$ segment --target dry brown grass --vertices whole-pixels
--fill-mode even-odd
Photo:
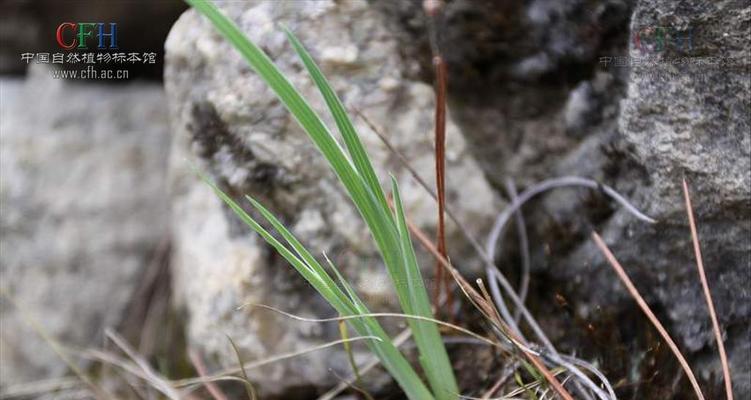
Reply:
[[[729,366],[720,328],[717,317],[713,301],[706,277],[695,220],[687,182],[684,177],[683,182],[683,190],[689,223],[696,260],[697,268],[712,322],[713,330],[717,344],[722,366],[726,395],[728,400],[733,400],[732,384]]]
[[[607,260],[613,268],[630,294],[634,299],[647,317],[663,338],[676,357],[687,376],[697,396],[700,400],[704,400],[703,394],[694,374],[690,366],[678,347],[662,324],[652,311],[649,306],[634,285],[623,268],[600,236],[596,232],[592,232],[592,238]]]

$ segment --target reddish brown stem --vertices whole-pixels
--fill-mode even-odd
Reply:
[[[189,349],[188,354],[190,360],[196,370],[196,371],[201,378],[205,378],[209,375],[206,367],[203,361],[198,353],[194,349]],[[207,381],[203,383],[205,387],[211,396],[215,400],[228,400],[228,398],[222,391],[214,382]]]
[[[595,243],[619,277],[624,285],[647,317],[663,338],[676,357],[688,378],[699,400],[704,400],[704,396],[692,370],[687,361],[667,331],[638,291],[618,261],[603,240],[596,232],[592,232],[592,237]]]
[[[732,384],[729,366],[720,328],[715,309],[711,293],[706,276],[701,251],[693,210],[687,183],[685,179],[683,181],[683,188],[689,223],[698,271],[704,292],[712,323],[714,332],[718,347],[725,384],[726,396],[728,400],[733,400]]]
[[[447,258],[447,251],[445,239],[445,120],[446,109],[445,105],[446,89],[446,69],[442,59],[439,55],[434,57],[433,61],[436,73],[435,91],[436,95],[435,126],[435,156],[436,184],[438,199],[438,209],[437,248],[442,257]],[[450,309],[452,303],[450,287],[450,281],[444,276],[443,271],[440,265],[436,264],[436,269],[437,283],[436,281],[434,304],[438,304],[441,289],[445,290],[447,300],[446,303]]]
[[[436,238],[437,248],[442,257],[447,258],[447,250],[445,240],[445,135],[447,78],[446,67],[440,51],[438,35],[438,27],[444,2],[437,0],[424,0],[423,7],[428,19],[428,28],[435,72],[435,93],[436,97],[435,116],[435,156],[436,186],[438,205],[438,222]],[[445,291],[447,308],[451,310],[453,305],[450,281],[438,264],[435,265],[436,283],[434,289],[434,306],[439,309],[441,290]],[[453,314],[449,311],[449,315]]]

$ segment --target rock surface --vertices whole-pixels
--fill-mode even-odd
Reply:
[[[189,164],[208,171],[224,190],[240,199],[244,193],[256,197],[272,209],[316,255],[324,251],[341,267],[373,309],[393,309],[395,301],[391,285],[363,223],[322,157],[273,94],[207,21],[192,11],[184,13],[168,37],[165,79],[175,134],[171,170],[173,216],[175,293],[180,305],[188,312],[188,340],[216,364],[227,365],[237,362],[224,334],[232,337],[248,360],[301,350],[339,337],[336,324],[300,323],[260,309],[235,310],[243,303],[262,303],[304,316],[329,317],[333,311],[285,262],[245,227],[198,179]],[[348,108],[359,110],[374,122],[429,183],[433,181],[432,111],[433,95],[431,86],[409,78],[409,71],[417,67],[400,55],[398,42],[385,23],[384,16],[362,1],[342,2],[295,2],[225,3],[221,8],[268,53],[323,116],[328,125],[335,128],[317,91],[278,25],[285,24],[305,43]],[[446,198],[475,234],[488,229],[489,218],[500,206],[454,124],[449,121],[447,166],[450,189]],[[289,362],[273,364],[252,373],[251,378],[266,395],[282,395],[334,383],[349,372],[345,354],[339,350],[314,353]],[[433,201],[360,118],[354,120],[384,185],[391,172],[401,183],[407,214],[418,225],[432,232],[436,213]],[[455,259],[470,259],[455,227],[448,226]],[[432,262],[424,262],[427,274],[432,270]],[[358,346],[357,357],[365,356]]]
[[[452,113],[465,134],[472,150],[489,179],[498,187],[503,187],[505,178],[512,177],[523,186],[552,175],[556,165],[578,149],[584,138],[605,131],[612,134],[618,98],[624,87],[625,70],[606,71],[598,66],[598,56],[622,54],[627,40],[631,1],[612,0],[593,3],[581,0],[539,0],[524,2],[499,2],[492,0],[457,0],[445,2],[444,17],[439,25],[442,48],[448,67]],[[400,51],[419,61],[419,67],[414,74],[429,82],[432,78],[424,14],[421,9],[422,1],[375,2],[373,6],[384,12],[401,43]],[[567,171],[571,173],[589,173],[584,171]]]
[[[592,322],[595,314],[621,315],[634,305],[587,236],[593,225],[602,232],[639,287],[670,325],[670,329],[699,366],[701,378],[719,388],[719,367],[709,320],[695,266],[681,190],[681,178],[686,175],[693,195],[708,278],[726,334],[738,396],[751,394],[749,327],[751,227],[751,86],[749,75],[751,7],[745,2],[604,1],[598,2],[545,0],[511,3],[454,0],[446,3],[442,36],[449,67],[454,116],[489,179],[498,186],[509,176],[523,187],[550,176],[579,175],[597,179],[615,187],[645,212],[661,221],[655,226],[644,225],[601,199],[578,191],[555,191],[525,208],[533,246],[533,268],[544,292],[559,286],[580,309],[579,317]],[[403,44],[403,51],[421,62],[416,74],[430,80],[425,27],[418,2],[379,2]],[[623,344],[628,349],[640,349],[635,339]],[[629,67],[629,59],[643,64]],[[582,343],[574,343],[571,350],[582,348]],[[571,333],[561,332],[561,340]]]
[[[114,86],[70,83],[52,79],[47,69],[33,69],[26,81],[3,79],[0,83],[2,114],[0,118],[0,254],[0,282],[3,292],[0,317],[0,380],[4,385],[61,376],[67,368],[54,352],[23,319],[30,318],[38,322],[51,335],[66,345],[84,347],[101,344],[103,328],[119,323],[145,264],[149,261],[158,242],[167,234],[166,157],[168,150],[167,114],[162,90],[156,85],[135,84]],[[5,294],[11,296],[24,310],[19,310],[6,300]]]
[[[738,397],[751,395],[750,338],[751,296],[749,271],[751,264],[751,149],[751,78],[749,74],[751,6],[744,2],[706,3],[691,1],[679,5],[669,1],[644,1],[637,4],[631,26],[632,35],[641,34],[641,43],[631,42],[630,57],[643,63],[631,68],[627,95],[622,103],[618,122],[626,157],[623,164],[641,170],[641,179],[626,173],[623,178],[636,178],[636,195],[648,213],[661,222],[651,227],[623,222],[622,218],[613,218],[604,228],[609,243],[613,243],[624,264],[641,277],[640,288],[665,308],[675,334],[686,349],[692,352],[703,350],[705,361],[717,359],[711,327],[695,265],[681,185],[683,176],[688,180],[695,210],[704,259],[720,322],[724,328]],[[713,361],[699,370],[705,379],[719,375],[719,364]],[[668,32],[662,45],[648,34],[653,27],[662,27]],[[622,186],[633,185],[623,179]]]

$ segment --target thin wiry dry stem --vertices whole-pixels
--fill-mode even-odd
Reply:
[[[359,381],[355,381],[355,383],[351,383],[346,379],[338,375],[333,369],[328,369],[340,382],[345,384],[350,389],[361,395],[366,400],[374,400],[370,393],[364,389],[360,386]]]
[[[532,315],[526,308],[508,281],[486,252],[479,242],[458,217],[452,212],[451,208],[447,207],[446,213],[459,229],[462,234],[485,263],[491,276],[499,281],[515,305],[537,336],[548,349],[553,348],[552,352],[557,352]],[[355,108],[355,112],[381,140],[390,152],[397,156],[400,162],[431,197],[437,201],[437,197],[434,191],[412,166],[405,156],[382,134],[380,129],[363,113]],[[503,314],[508,314],[509,318],[505,318],[511,327],[517,327],[515,320],[510,318],[510,313],[504,302],[497,303],[497,308],[484,309],[481,305],[476,303],[460,283],[459,287],[474,306],[478,308],[486,318],[491,318],[487,313],[496,313],[500,310]],[[584,178],[572,177],[565,177],[562,181],[555,179],[550,182],[543,182],[543,189],[568,185],[576,185],[584,181],[584,185],[591,184],[595,188],[600,187],[598,183]],[[620,201],[630,205],[623,197],[615,193]],[[497,294],[501,293],[496,284],[491,286]],[[422,239],[423,243],[430,243],[426,237]],[[606,193],[611,188],[605,188]],[[525,339],[520,335],[520,339]]]
[[[145,381],[153,387],[155,386],[150,380],[151,378],[144,373],[136,364],[123,358],[113,354],[94,349],[89,349],[84,352],[77,354],[82,358],[100,362],[109,365],[115,366],[128,373]],[[193,386],[179,393],[179,399],[190,400],[198,400],[189,392],[201,386],[206,382],[223,381],[243,382],[242,379],[232,376],[222,376],[218,377],[194,378],[198,381],[191,385],[183,386]]]
[[[577,379],[573,380],[576,390],[587,400],[591,400],[591,396],[585,391],[584,385],[594,392],[601,399],[614,399],[614,395],[610,396],[604,392],[590,379],[573,364],[565,361],[559,354],[537,323],[533,320],[530,324],[540,340],[545,344],[547,350],[545,358],[569,370]],[[529,258],[527,237],[523,217],[519,208],[514,213],[523,261],[519,293],[519,305],[523,305],[526,297],[529,281]],[[519,336],[526,343],[526,339],[518,326],[518,322],[522,312],[522,307],[517,306],[513,318],[500,293],[498,283],[494,279],[491,285],[493,297],[503,319]],[[512,180],[508,179],[506,183],[506,189],[512,202],[517,200],[518,195]],[[494,258],[495,240],[491,235],[487,249],[491,251],[490,256]],[[488,273],[488,277],[497,276],[494,270],[494,273]],[[605,385],[610,387],[609,381],[605,380]],[[503,285],[507,291],[512,292],[509,288]],[[582,360],[583,364],[590,365]],[[597,371],[599,376],[603,375]]]
[[[684,177],[683,182],[683,189],[691,234],[696,260],[697,267],[713,326],[713,329],[719,352],[724,378],[726,396],[728,400],[733,400],[732,385],[730,371],[721,331],[717,317],[710,289],[709,288],[705,272],[697,230],[694,217],[693,210],[687,183]]]
[[[640,211],[614,189],[608,186],[591,179],[583,178],[575,176],[565,176],[545,180],[525,190],[498,216],[489,236],[488,244],[486,250],[487,254],[492,255],[497,241],[511,216],[528,201],[535,196],[554,188],[577,186],[600,190],[617,202],[636,218],[649,223],[656,223],[654,219],[646,215]]]
[[[578,358],[564,355],[560,355],[561,358],[573,364],[581,367],[589,371],[593,374],[598,377],[602,384],[606,389],[611,399],[615,400],[617,398],[615,394],[614,390],[612,386],[609,382],[606,376],[601,372],[592,364]]]
[[[150,381],[150,377],[143,372],[136,364],[118,355],[109,352],[96,349],[86,349],[86,350],[72,352],[77,356],[83,359],[97,361],[106,365],[114,366],[148,383],[153,387],[154,386]]]
[[[146,400],[154,397],[153,393],[149,389],[151,388],[144,388],[140,383],[133,375],[127,374],[122,371],[115,369],[114,374],[123,381],[125,386],[130,390],[135,399],[142,400]]]
[[[518,308],[522,311],[522,315],[529,326],[546,349],[552,353],[558,353],[554,346],[530,312],[523,304],[511,285],[505,277],[496,269],[491,269],[487,266],[486,271],[491,277],[490,283],[491,293],[502,315],[512,323],[513,319],[505,304],[498,285],[500,283],[506,294]],[[510,322],[508,326],[512,326]]]
[[[542,354],[543,357],[564,368],[577,378],[573,382],[577,385],[577,389],[585,398],[589,396],[580,385],[581,383],[597,395],[600,399],[605,400],[616,399],[615,395],[606,380],[603,380],[610,389],[610,393],[606,393],[600,388],[580,370],[579,370],[575,364],[564,359],[559,354]],[[600,376],[605,377],[598,373],[598,377]]]
[[[495,259],[495,250],[500,237],[511,217],[517,213],[525,203],[535,196],[553,188],[572,186],[580,186],[600,190],[615,200],[638,219],[652,223],[656,221],[645,215],[628,202],[625,198],[607,185],[603,185],[593,180],[574,176],[548,179],[525,190],[521,195],[512,197],[512,202],[497,218],[486,243],[485,251],[491,259]],[[499,283],[507,295],[524,317],[532,330],[550,354],[551,357],[558,358],[558,352],[526,308],[505,277],[495,265],[488,263],[486,269],[492,294],[496,304],[505,321],[524,338],[514,320],[511,320],[511,314],[504,300],[499,287]],[[577,379],[575,383],[579,389],[579,380]],[[590,382],[585,382],[586,386],[591,386]]]
[[[529,362],[544,376],[546,380],[561,397],[566,400],[574,400],[571,395],[548,369],[540,359],[538,354],[528,349],[521,341],[515,333],[509,330],[507,326],[503,321],[493,317],[495,308],[489,303],[470,285],[465,280],[441,254],[437,250],[420,229],[409,222],[408,226],[410,230],[421,243],[452,275],[459,286],[470,300],[474,300],[480,310],[484,312],[489,321],[493,322],[499,330],[503,332],[522,352]]]
[[[510,392],[506,394],[499,397],[483,397],[481,398],[469,396],[461,396],[462,399],[473,400],[524,400],[526,399],[517,396],[530,390],[535,388],[535,392],[539,392],[541,388],[543,382],[539,381],[534,381],[527,384],[523,384],[518,387]],[[551,372],[556,376],[560,375],[565,372],[561,370]],[[570,381],[570,376],[566,376],[562,381],[565,384],[569,379]]]
[[[8,385],[4,385],[0,394],[1,399],[23,398],[34,397],[42,397],[41,395],[54,392],[59,393],[63,391],[79,390],[82,386],[82,383],[78,377],[63,377],[61,378],[45,379]]]
[[[497,333],[517,347],[530,362],[548,381],[556,392],[565,399],[572,398],[563,386],[550,372],[540,358],[540,354],[530,349],[525,341],[518,332],[512,331],[504,320],[498,318],[498,311],[491,301],[479,293],[470,285],[464,279],[446,258],[442,256],[421,230],[408,220],[408,228],[428,251],[447,269],[471,303],[493,324]],[[498,279],[503,281],[519,306],[526,311],[525,316],[534,322],[533,318],[521,303],[510,285],[500,273],[496,270]],[[586,399],[591,397],[579,386],[579,382],[575,381],[576,387]],[[585,383],[594,386],[592,382],[576,369],[577,376],[584,376]],[[513,319],[508,315],[508,321],[513,324]],[[558,354],[553,347],[553,353]]]
[[[318,398],[317,400],[332,400],[356,381],[354,376],[353,376],[339,384]],[[393,340],[394,345],[398,348],[402,346],[411,336],[411,331],[408,329],[403,329]],[[372,357],[369,361],[360,366],[360,373],[363,375],[375,368],[381,361],[376,357]]]
[[[358,387],[362,386],[360,373],[356,362],[354,356],[351,345],[346,342],[343,345],[354,376],[355,376],[355,384],[351,385],[354,387]],[[338,321],[338,326],[340,333],[341,339],[346,339],[349,337],[348,330],[347,326],[344,320],[340,320],[342,321]]]
[[[148,382],[170,399],[180,399],[178,392],[163,378],[152,369],[148,362],[141,357],[124,339],[111,329],[106,329],[105,332],[106,336],[114,343],[130,358],[134,361],[143,372],[146,377]]]
[[[412,319],[426,321],[435,323],[439,325],[447,327],[475,338],[493,346],[499,346],[497,343],[480,335],[460,326],[432,318],[425,317],[400,313],[369,313],[326,318],[308,318],[289,313],[271,306],[260,304],[247,304],[243,306],[249,306],[263,308],[302,322],[314,322],[318,323],[325,322],[344,321],[352,319],[371,317],[390,317]]]
[[[592,236],[594,241],[609,263],[613,268],[631,295],[648,318],[655,328],[656,328],[678,360],[689,380],[697,396],[700,400],[704,399],[701,389],[690,366],[671,337],[640,294],[622,267],[603,240],[597,233],[593,231]]]
[[[43,340],[66,365],[91,391],[95,398],[102,400],[111,398],[111,395],[95,383],[71,360],[67,356],[59,342],[36,320],[26,311],[25,307],[22,307],[4,288],[0,288],[0,295],[6,298],[18,311],[22,318],[31,329],[43,339]]]
[[[199,354],[193,349],[189,349],[188,354],[189,358],[195,369],[199,377],[206,377],[208,373],[206,368]],[[206,389],[212,397],[216,400],[228,400],[227,396],[226,396],[216,384],[212,382],[205,382],[204,385]]]
[[[249,400],[256,400],[257,396],[256,395],[255,389],[249,378],[245,369],[241,354],[237,346],[230,336],[226,335],[236,356],[238,363],[240,367],[241,376],[244,382],[244,386]]]
[[[492,299],[485,286],[482,279],[478,278],[476,281],[477,285],[481,292],[486,302],[491,303],[493,302]],[[502,318],[497,309],[495,308],[494,307],[495,314],[494,312],[494,317],[500,320]],[[524,340],[523,336],[521,334],[520,337]]]
[[[380,340],[380,338],[373,336],[359,336],[349,338],[346,340],[341,339],[328,342],[320,345],[314,346],[297,351],[279,354],[271,357],[245,363],[243,368],[248,369],[258,368],[266,365],[285,360],[298,357],[306,354],[336,346],[341,344],[346,341],[351,342],[366,340]],[[200,385],[207,381],[225,380],[242,381],[242,380],[231,375],[237,374],[241,372],[241,367],[237,367],[229,368],[203,378],[190,378],[173,381],[170,383],[176,387],[184,387],[196,385]]]
[[[602,191],[620,204],[635,217],[646,222],[654,224],[655,220],[645,215],[627,201],[624,197],[608,186],[593,180],[574,176],[566,176],[545,180],[527,189],[514,199],[506,209],[498,215],[486,242],[485,252],[490,260],[494,260],[497,243],[510,218],[528,201],[535,196],[551,189],[570,186],[579,186]],[[492,273],[497,276],[509,295],[513,300],[515,293],[509,285],[503,283],[507,279],[501,274],[496,266],[490,263],[485,267],[489,278]],[[509,313],[502,298],[498,287],[494,280],[489,279],[491,291],[498,305],[500,312],[505,316]],[[529,323],[549,350],[552,346],[549,341],[542,338],[540,329],[535,329],[535,324]],[[524,302],[514,300],[515,306],[521,308],[523,314],[527,314],[522,307]]]
[[[502,385],[506,382],[511,375],[510,373],[508,374],[503,374],[496,382],[493,386],[484,393],[481,399],[482,400],[488,400],[492,397],[494,393],[500,389]]]
[[[528,293],[530,277],[530,265],[529,242],[523,214],[520,209],[515,212],[515,219],[517,234],[519,242],[519,249],[522,261],[521,275],[520,279],[518,292],[521,302],[525,303]],[[518,195],[514,181],[510,178],[506,180],[506,190],[512,202],[517,201]],[[521,309],[517,308],[514,312],[514,320],[518,323],[521,316]]]

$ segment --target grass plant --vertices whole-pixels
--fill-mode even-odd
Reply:
[[[449,359],[436,323],[429,320],[433,315],[407,225],[398,185],[392,176],[391,183],[394,211],[389,207],[385,194],[368,156],[344,107],[310,55],[297,38],[287,29],[287,36],[321,93],[336,124],[345,146],[343,147],[304,98],[276,67],[266,54],[247,38],[242,31],[209,1],[186,0],[209,20],[242,55],[253,69],[269,86],[298,122],[325,158],[347,191],[356,208],[367,225],[394,285],[403,313],[423,318],[407,320],[418,350],[420,366],[427,379],[427,386],[395,345],[390,338],[352,288],[340,275],[333,263],[329,262],[330,270],[339,278],[337,283],[329,273],[295,237],[268,209],[252,198],[247,198],[253,207],[283,238],[281,242],[215,184],[205,178],[220,198],[253,230],[259,234],[287,260],[342,316],[363,316],[347,320],[358,334],[379,338],[368,342],[368,346],[398,383],[410,399],[454,399],[458,397],[458,389]]]

